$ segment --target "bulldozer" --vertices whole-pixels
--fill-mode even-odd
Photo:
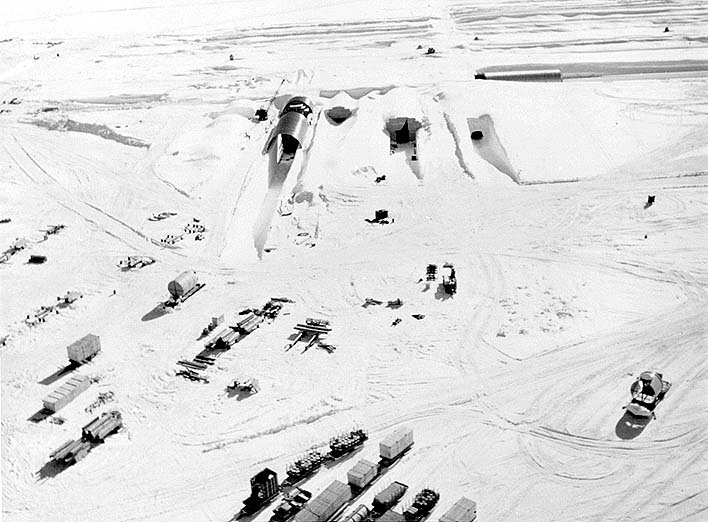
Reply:
[[[625,408],[631,414],[638,417],[655,417],[654,410],[664,398],[666,394],[672,386],[671,382],[664,380],[661,373],[653,371],[643,371],[631,386],[630,391],[632,398],[630,402]]]

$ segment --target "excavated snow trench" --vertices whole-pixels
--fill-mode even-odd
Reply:
[[[470,138],[476,151],[482,158],[493,166],[502,173],[510,177],[514,182],[519,183],[519,176],[509,160],[507,153],[498,137],[495,129],[493,120],[490,115],[484,114],[477,118],[467,118]]]
[[[414,118],[406,117],[397,117],[386,120],[385,129],[385,133],[389,136],[391,144],[391,154],[402,152],[405,154],[405,160],[410,169],[419,180],[423,178],[420,167],[418,154],[417,133],[422,128],[422,124]]]

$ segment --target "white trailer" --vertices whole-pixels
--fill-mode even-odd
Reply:
[[[45,397],[43,401],[44,408],[55,413],[62,408],[90,386],[92,380],[87,376],[73,376],[65,383]]]
[[[375,478],[378,473],[378,468],[376,464],[362,458],[347,474],[347,478],[349,485],[359,489],[363,489]]]
[[[70,362],[81,364],[94,356],[101,351],[100,337],[93,334],[88,334],[77,341],[66,347]]]
[[[380,454],[381,458],[390,461],[397,459],[400,455],[411,447],[414,442],[412,429],[405,427],[401,427],[393,433],[388,436],[379,444]]]

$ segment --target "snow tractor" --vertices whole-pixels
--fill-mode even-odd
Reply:
[[[442,284],[444,289],[447,294],[452,295],[456,294],[457,288],[457,284],[455,270],[453,265],[449,263],[445,263],[443,267],[442,276]]]
[[[639,417],[654,417],[654,411],[656,407],[664,398],[671,387],[671,383],[664,380],[662,374],[654,371],[644,371],[640,375],[630,387],[632,398],[626,409],[630,414]]]

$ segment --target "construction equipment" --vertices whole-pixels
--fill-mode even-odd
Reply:
[[[311,475],[319,469],[327,458],[326,454],[317,450],[311,450],[286,467],[286,471],[288,478],[284,481],[284,485],[289,484],[294,484],[303,479]]]
[[[418,522],[424,518],[434,507],[437,503],[440,497],[439,493],[433,490],[427,488],[420,491],[414,498],[412,505],[407,508],[403,513],[406,522]]]
[[[387,224],[395,222],[393,218],[389,219],[389,214],[388,210],[384,209],[379,209],[375,211],[375,216],[373,220],[368,218],[364,220],[368,222],[368,223]]]
[[[149,256],[128,256],[125,258],[120,260],[117,266],[123,270],[138,269],[155,263],[155,259]]]
[[[33,254],[35,255],[30,255],[30,257],[28,261],[28,263],[33,264],[42,264],[46,262],[47,260],[47,256],[43,255],[39,255]]]
[[[223,323],[224,319],[224,315],[222,314],[219,316],[212,317],[211,321],[202,331],[202,337],[206,337],[210,333],[219,325]]]
[[[662,373],[651,371],[644,371],[640,375],[630,387],[632,398],[630,402],[626,407],[627,412],[638,417],[655,417],[654,410],[663,399],[671,387],[672,383],[664,380]]]
[[[147,220],[152,221],[160,221],[169,218],[169,217],[177,215],[176,213],[170,212],[161,212],[158,214],[154,214]]]
[[[426,280],[429,281],[435,281],[437,277],[437,265],[433,264],[428,264],[426,270]]]
[[[285,351],[288,351],[304,338],[309,338],[309,341],[302,353],[306,351],[311,347],[319,340],[320,336],[325,335],[332,330],[329,325],[329,321],[324,319],[307,318],[304,324],[299,323],[293,328],[299,332],[290,344],[285,345]]]
[[[308,491],[298,488],[296,488],[286,495],[281,503],[276,508],[270,519],[270,522],[285,522],[291,518],[304,507],[307,502],[312,498],[312,493]]]
[[[455,270],[453,265],[449,263],[445,263],[443,266],[442,280],[442,284],[445,291],[447,293],[450,295],[454,295],[457,290],[457,283]]]
[[[248,377],[242,377],[235,380],[227,386],[227,389],[240,393],[252,395],[260,391],[260,387],[257,379]]]
[[[90,442],[101,442],[109,435],[122,427],[122,418],[120,412],[116,411],[110,411],[112,412],[107,412],[98,417],[82,428],[82,438]]]
[[[331,458],[336,459],[341,457],[353,451],[358,447],[364,444],[365,441],[368,440],[368,436],[362,429],[355,429],[348,432],[344,433],[332,438],[329,443],[330,449],[330,454]]]
[[[236,518],[239,518],[250,515],[254,515],[263,509],[278,495],[280,490],[278,483],[277,473],[265,467],[263,470],[255,475],[250,479],[251,493],[249,497],[243,501],[244,506]]]

